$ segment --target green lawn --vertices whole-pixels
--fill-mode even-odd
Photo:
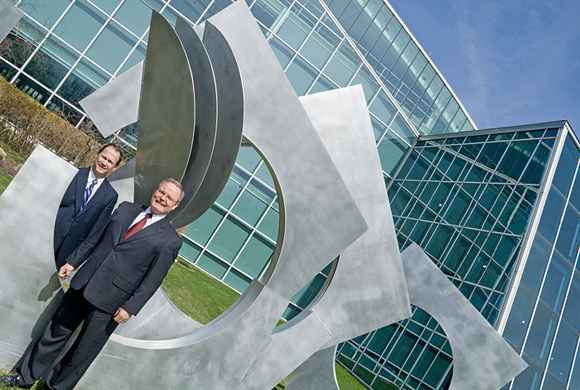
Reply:
[[[8,175],[3,172],[0,172],[0,195],[2,194],[12,179],[12,177]]]
[[[221,314],[239,298],[240,294],[211,277],[207,275],[195,267],[191,266],[187,267],[178,262],[173,265],[170,270],[162,285],[164,291],[176,306],[191,318],[203,324],[206,324]],[[183,264],[187,264],[184,260]]]
[[[24,163],[26,159],[20,154],[11,148],[2,141],[0,139],[0,148],[2,148],[10,158],[17,162],[17,163],[22,164]]]
[[[31,389],[32,390],[42,390],[42,384],[39,380]],[[16,389],[20,389],[17,387],[7,387],[0,384],[0,390],[5,390]],[[4,371],[0,370],[0,375],[4,375],[7,373]]]

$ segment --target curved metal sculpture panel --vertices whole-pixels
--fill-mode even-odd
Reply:
[[[289,299],[366,230],[367,226],[350,194],[273,53],[264,38],[262,33],[244,2],[236,2],[208,20],[207,28],[212,24],[222,33],[231,48],[239,68],[244,89],[244,135],[265,159],[277,186],[280,208],[280,226],[277,247],[263,281],[268,286]]]
[[[283,325],[277,327],[245,378],[243,384],[245,388],[272,388],[316,351],[321,350],[410,316],[410,306],[405,279],[377,150],[362,87],[356,86],[299,98],[315,127],[369,226],[368,230],[341,254],[338,261],[318,299],[313,302],[305,312]],[[308,342],[308,348],[298,347],[296,334]],[[264,367],[276,367],[277,376],[265,374]],[[319,327],[326,330],[328,337],[322,337],[314,331]]]
[[[8,35],[12,29],[24,15],[22,11],[13,4],[7,0],[0,0],[0,42],[4,40]]]
[[[37,146],[0,198],[0,252],[3,258],[0,264],[0,336],[0,363],[3,368],[9,369],[17,362],[27,345],[38,336],[55,309],[62,296],[61,285],[54,271],[53,234],[56,214],[63,194],[76,172],[75,168],[42,147]]]
[[[185,194],[180,206],[169,215],[177,229],[182,226],[176,226],[176,216],[185,211],[186,207],[194,198],[206,176],[214,150],[216,134],[218,104],[216,94],[216,85],[211,63],[208,55],[200,39],[191,26],[181,18],[177,18],[175,31],[179,37],[185,51],[193,78],[195,95],[195,124],[193,145],[186,171],[181,181]],[[231,154],[234,160],[238,150],[234,150]],[[185,225],[197,218],[191,218]],[[226,181],[228,176],[222,174],[218,176],[226,177]],[[231,168],[222,172],[230,172]],[[241,137],[241,125],[239,131]]]
[[[211,61],[216,81],[216,92],[218,105],[217,120],[217,127],[215,137],[215,146],[212,157],[203,182],[196,193],[195,198],[183,207],[179,215],[173,217],[173,223],[175,227],[187,225],[202,215],[215,201],[223,189],[227,182],[229,175],[224,175],[224,172],[232,172],[241,141],[244,115],[244,100],[242,83],[237,63],[229,45],[221,33],[207,24],[203,33],[203,43]]]
[[[429,313],[441,325],[449,340],[453,356],[453,375],[449,390],[491,390],[499,389],[528,366],[509,345],[436,266],[416,244],[412,244],[401,253],[405,270],[411,303]]]
[[[339,385],[336,379],[335,364],[335,359],[337,346],[327,348],[316,353],[303,363],[293,374],[284,390],[340,390]]]
[[[193,80],[187,57],[178,36],[169,23],[160,14],[153,12],[148,43],[147,55],[144,69],[139,112],[139,133],[136,160],[135,193],[135,202],[147,204],[154,190],[163,179],[170,177],[180,180],[184,177],[192,149],[195,121]]]

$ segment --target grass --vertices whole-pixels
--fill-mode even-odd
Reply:
[[[43,383],[40,381],[39,381],[30,389],[33,390],[42,390],[43,386],[42,387]],[[18,387],[7,387],[1,384],[0,385],[0,390],[4,390],[19,389]],[[5,371],[1,370],[0,371],[0,375],[3,375],[8,374]]]
[[[11,176],[0,171],[0,195],[2,194],[10,182],[11,182],[12,178]]]
[[[367,390],[367,387],[365,386],[346,369],[341,365],[336,362],[335,361],[336,375],[340,390]]]
[[[9,157],[16,162],[20,164],[22,164],[25,162],[26,158],[19,153],[15,151],[7,145],[7,144],[0,140],[0,148],[2,148],[6,153],[8,157]]]
[[[185,261],[174,263],[162,285],[163,290],[177,307],[191,318],[203,324],[206,324],[221,314],[237,300],[241,295],[237,292],[229,288],[219,281],[207,275],[195,267],[186,265]]]

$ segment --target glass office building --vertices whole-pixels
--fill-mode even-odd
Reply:
[[[577,140],[565,122],[478,131],[447,83],[390,5],[381,0],[248,0],[248,4],[298,96],[358,84],[364,89],[401,249],[416,241],[449,278],[531,365],[507,389],[579,389],[580,369],[576,359],[580,318],[573,308],[580,296],[576,264],[579,237],[578,198],[574,185],[579,152]],[[65,115],[73,124],[86,129],[92,125],[77,102],[145,58],[151,9],[160,12],[173,24],[178,15],[196,25],[232,3],[228,0],[12,0],[26,14],[0,52],[0,74],[51,110]],[[181,256],[207,273],[240,292],[263,273],[275,247],[278,228],[278,206],[275,188],[266,165],[254,149],[243,147],[225,189],[212,207],[184,233]],[[444,389],[452,376],[453,356],[443,330],[428,314],[416,307],[410,319],[340,344],[337,359],[372,389]],[[324,282],[328,270],[324,270],[296,295],[284,315],[288,320],[307,306]],[[139,127],[130,126],[111,136],[131,151],[135,148]]]

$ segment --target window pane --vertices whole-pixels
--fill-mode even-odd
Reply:
[[[564,323],[561,322],[550,359],[548,370],[551,373],[562,382],[566,383],[570,372],[572,360],[578,339],[578,334]]]
[[[250,233],[250,229],[234,218],[235,217],[228,216],[210,243],[208,247],[211,251],[229,262],[231,262],[238,252],[242,245],[248,237]]]
[[[223,262],[208,252],[204,252],[196,264],[198,266],[215,277],[221,280],[228,268],[228,265]]]
[[[292,63],[286,71],[286,75],[290,81],[295,91],[298,96],[303,96],[306,92],[313,82],[317,74],[317,71],[303,59],[300,57],[296,57]]]
[[[540,222],[538,228],[538,232],[542,234],[549,242],[553,243],[556,235],[565,204],[565,199],[558,192],[553,189],[551,189],[545,204]]]
[[[204,214],[190,225],[184,234],[201,245],[205,245],[213,233],[225,214],[225,212],[215,206],[210,207]]]
[[[232,268],[228,273],[224,279],[224,283],[243,293],[248,286],[252,281],[246,276]]]
[[[530,322],[530,318],[532,313],[536,298],[525,286],[520,286],[516,295],[504,332],[502,336],[507,340],[519,351],[520,349]]]
[[[553,338],[558,318],[548,306],[540,302],[537,307],[527,341],[523,351],[540,365],[544,367],[546,363]]]
[[[62,14],[66,8],[71,2],[71,0],[52,0],[48,3],[40,4],[36,2],[25,1],[21,4],[18,7],[48,29],[52,28],[58,19]]]
[[[70,44],[79,51],[83,51],[94,37],[97,32],[106,21],[105,16],[84,0],[77,0],[67,13],[63,19],[59,22],[54,31],[57,35]]]
[[[580,306],[580,274],[578,270],[575,270],[572,282],[566,303],[563,315],[563,319],[569,323],[576,331],[580,331],[580,310],[578,309]]]
[[[140,0],[126,0],[114,16],[114,19],[138,36],[141,36],[149,26],[152,14],[151,9]]]
[[[563,194],[567,194],[571,184],[576,167],[578,159],[580,153],[571,138],[567,135],[561,154],[556,171],[554,175],[553,182],[552,184],[558,188]]]
[[[114,22],[112,20],[101,33],[88,51],[86,55],[110,73],[114,73],[133,47],[137,44],[137,39],[131,35]]]
[[[547,272],[542,290],[541,299],[553,308],[557,314],[560,312],[565,296],[567,288],[572,272],[572,265],[560,255],[556,251],[553,256]]]
[[[274,246],[258,235],[253,235],[244,248],[234,265],[236,267],[252,277],[257,278],[263,270],[274,250]]]
[[[530,251],[522,277],[521,282],[528,287],[535,294],[537,294],[550,256],[551,246],[545,239],[538,235],[536,235]]]
[[[254,225],[256,224],[269,204],[264,201],[264,196],[259,196],[257,189],[248,187],[242,194],[232,210],[232,212],[249,224]]]
[[[381,142],[378,147],[378,151],[382,168],[386,173],[393,175],[401,162],[402,162],[409,147],[398,138],[387,133]]]
[[[274,208],[270,208],[262,220],[258,227],[259,231],[263,233],[271,239],[273,240],[277,240],[278,231],[279,227],[279,212]]]

